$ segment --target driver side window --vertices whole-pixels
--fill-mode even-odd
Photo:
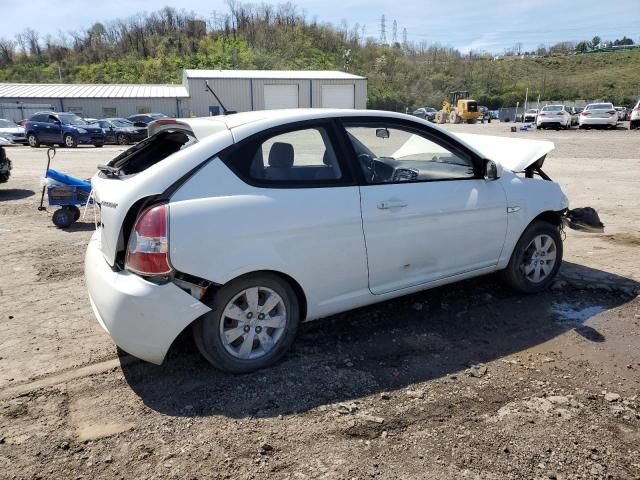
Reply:
[[[468,179],[475,178],[472,160],[466,153],[441,144],[414,130],[380,124],[346,124],[345,127],[349,138],[356,152],[358,163],[368,184]]]

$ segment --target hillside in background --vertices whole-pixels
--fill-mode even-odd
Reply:
[[[525,89],[529,87],[529,98],[535,100],[540,94],[541,100],[606,99],[622,105],[630,105],[634,96],[640,95],[640,51],[628,51],[542,56],[532,55],[495,58],[488,54],[462,54],[455,49],[438,45],[382,44],[370,38],[363,38],[359,25],[335,27],[304,18],[292,4],[254,6],[229,2],[229,13],[205,19],[193,14],[168,8],[129,19],[94,24],[89,30],[64,34],[57,39],[41,37],[34,30],[27,30],[14,40],[0,39],[0,82],[77,83],[180,83],[183,68],[242,69],[337,69],[369,77],[368,107],[402,111],[425,105],[437,106],[454,90],[469,90],[474,97],[491,108],[514,105],[524,100]]]

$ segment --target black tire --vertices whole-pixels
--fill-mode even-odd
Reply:
[[[101,148],[105,145],[102,143],[98,143],[100,144],[94,144],[94,147],[99,148]]]
[[[78,145],[77,139],[72,135],[66,133],[63,137],[63,146],[70,148],[76,148]]]
[[[637,129],[640,124],[640,121],[630,121],[630,124],[629,129],[632,130]]]
[[[300,314],[299,301],[293,289],[288,282],[274,274],[260,273],[241,277],[223,286],[209,299],[204,302],[211,307],[212,311],[206,314],[195,322],[193,326],[193,334],[196,345],[203,356],[215,367],[223,371],[234,373],[247,373],[273,365],[289,350],[296,336],[300,321]],[[223,316],[223,310],[240,294],[245,290],[256,287],[269,289],[281,296],[287,315],[286,324],[279,338],[268,352],[257,358],[251,359],[241,359],[229,352],[223,343],[220,330],[222,321],[228,321]]]
[[[562,241],[559,228],[553,224],[538,220],[531,223],[524,232],[515,247],[508,265],[501,273],[503,281],[510,287],[518,291],[525,293],[536,293],[544,290],[550,286],[554,279],[562,262],[563,248]],[[555,247],[555,262],[552,267],[550,272],[541,281],[535,282],[529,278],[525,271],[525,263],[531,264],[535,259],[531,257],[530,246],[536,237],[545,235],[555,243],[551,248]]]
[[[53,224],[60,228],[66,228],[70,226],[74,221],[74,213],[71,209],[63,207],[55,211],[52,217]]]
[[[27,141],[30,147],[35,148],[36,148],[40,147],[40,143],[37,137],[34,133],[29,133],[27,137]]]
[[[80,217],[81,213],[80,209],[76,206],[67,206],[68,209],[72,212],[73,216],[73,222],[76,222]]]
[[[120,145],[126,145],[130,144],[130,140],[128,136],[125,134],[121,134],[123,133],[116,135],[116,143]]]

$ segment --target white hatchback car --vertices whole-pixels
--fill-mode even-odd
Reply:
[[[569,129],[571,126],[571,115],[570,108],[564,105],[545,105],[536,116],[536,128],[540,129],[551,128],[560,128]]]
[[[539,169],[552,146],[551,142],[451,133],[424,120],[402,114],[373,111],[302,109],[252,112],[200,119],[163,119],[150,124],[150,137],[116,157],[93,177],[92,184],[100,214],[100,224],[87,249],[85,272],[91,303],[98,320],[122,349],[147,361],[160,364],[177,335],[191,325],[198,349],[215,367],[234,372],[246,372],[272,364],[285,353],[294,340],[299,323],[471,277],[501,271],[508,284],[523,292],[537,292],[550,285],[562,260],[561,223],[569,202],[559,187]]]
[[[630,119],[630,130],[640,128],[640,101],[638,101],[638,102],[634,107],[631,112]]]
[[[588,104],[581,113],[579,119],[579,128],[603,127],[614,128],[617,126],[618,120],[618,114],[612,103],[595,103],[593,104]]]

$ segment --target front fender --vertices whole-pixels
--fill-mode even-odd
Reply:
[[[517,242],[526,228],[536,217],[545,212],[561,212],[569,207],[568,199],[558,183],[537,178],[524,178],[508,172],[501,180],[505,188],[507,199],[507,233],[503,250],[498,263],[498,269],[506,267]]]

